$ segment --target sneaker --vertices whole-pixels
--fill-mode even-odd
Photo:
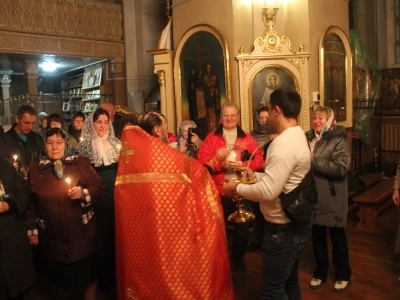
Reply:
[[[232,258],[232,263],[235,269],[241,271],[245,270],[246,268],[246,263],[245,263],[243,258]]]
[[[348,281],[336,281],[334,285],[333,291],[339,293],[343,292],[347,289],[350,284],[350,282]]]
[[[312,278],[312,279],[309,284],[309,288],[315,290],[320,288],[322,283],[325,283],[320,279],[316,278]]]
[[[261,248],[261,243],[253,242],[251,242],[248,246],[246,250],[246,252],[250,253],[254,252],[258,249]]]

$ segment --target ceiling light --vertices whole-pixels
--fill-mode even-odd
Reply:
[[[51,72],[55,71],[58,65],[56,63],[52,62],[43,62],[40,66],[44,71]]]

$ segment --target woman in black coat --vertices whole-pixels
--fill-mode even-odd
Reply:
[[[30,202],[28,183],[21,177],[13,166],[11,162],[3,158],[0,158],[0,257],[2,258],[0,264],[0,299],[5,300],[20,297],[23,299],[23,294],[32,286],[36,279],[31,247],[26,232],[23,215]]]

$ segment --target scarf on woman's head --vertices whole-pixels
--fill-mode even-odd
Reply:
[[[42,158],[39,164],[40,165],[45,165],[49,163],[53,163],[53,171],[55,175],[59,178],[62,178],[64,174],[64,167],[63,162],[67,159],[71,159],[75,158],[75,149],[70,147],[69,142],[69,137],[68,132],[60,128],[58,128],[65,136],[64,143],[65,141],[65,147],[63,156],[59,159],[56,160],[49,157],[47,152],[46,150],[46,155]],[[48,129],[49,130],[52,128]]]
[[[324,133],[333,129],[336,124],[336,121],[335,116],[333,110],[329,109],[331,110],[331,114],[329,118],[319,134],[314,129],[315,137],[310,143],[311,152],[312,151],[313,151],[317,142],[321,139]]]
[[[84,120],[84,125],[82,131],[83,142],[78,144],[78,149],[79,155],[90,158],[92,163],[97,167],[102,165],[107,166],[118,161],[120,146],[120,142],[115,136],[113,127],[111,122],[109,123],[109,127],[106,133],[103,137],[99,137],[96,132],[94,125],[93,116],[93,112]]]

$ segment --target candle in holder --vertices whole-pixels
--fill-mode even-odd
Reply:
[[[66,178],[66,182],[68,183],[68,188],[70,189],[71,178],[70,180],[70,178]]]
[[[80,142],[81,142],[85,139],[83,137],[80,137]]]
[[[16,163],[18,156],[17,155],[13,155],[14,163]]]

